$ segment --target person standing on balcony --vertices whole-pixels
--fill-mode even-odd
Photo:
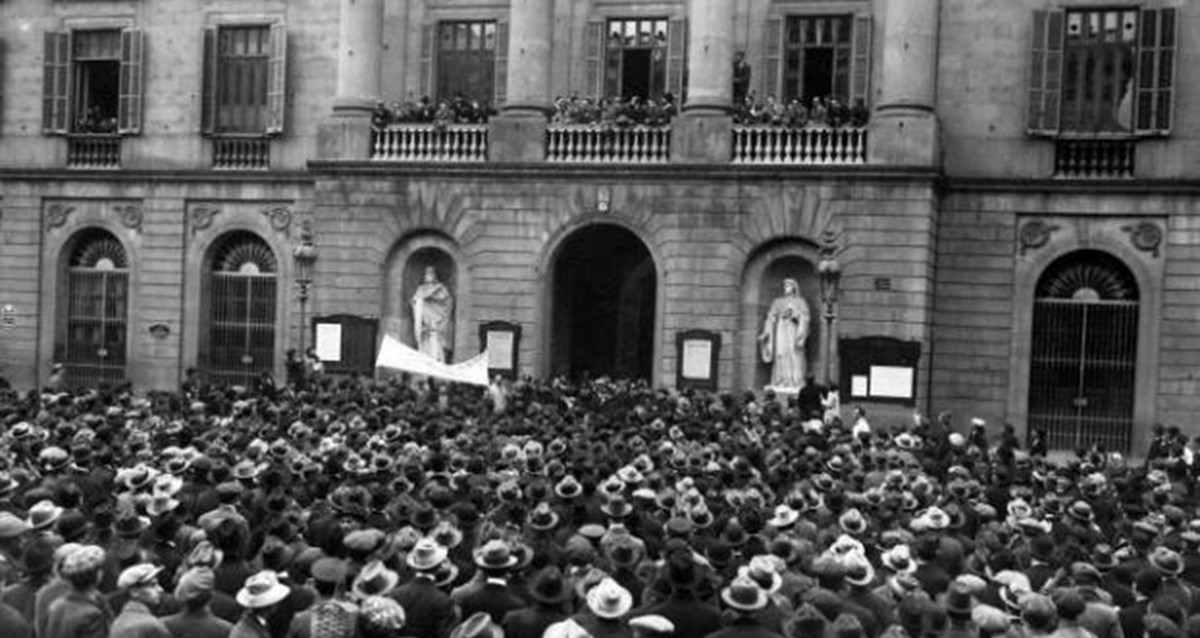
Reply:
[[[418,350],[439,362],[445,362],[450,341],[450,321],[453,309],[453,296],[447,287],[439,281],[434,266],[426,266],[424,273],[424,280],[418,287],[412,298],[415,339]]]
[[[746,60],[746,56],[745,51],[736,51],[733,63],[733,90],[732,92],[734,105],[741,105],[745,102],[748,95],[752,76],[752,67]]]

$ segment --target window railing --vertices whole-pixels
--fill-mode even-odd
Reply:
[[[764,125],[735,126],[733,132],[733,163],[741,165],[848,165],[865,164],[867,155],[867,128],[792,128]]]
[[[213,147],[213,168],[225,170],[269,170],[270,158],[270,140],[262,137],[216,137],[212,139]]]
[[[77,133],[68,136],[67,163],[68,168],[97,169],[115,169],[121,167],[121,137],[108,134],[99,134]]]
[[[383,161],[416,162],[485,162],[488,155],[488,124],[392,124],[384,128],[374,128],[372,135],[372,159]]]
[[[1057,139],[1055,151],[1055,173],[1056,177],[1093,179],[1116,178],[1130,178],[1134,176],[1135,160],[1135,140],[1129,139]]]
[[[664,163],[670,160],[671,132],[670,126],[652,127],[642,126],[622,128],[599,127],[590,125],[551,125],[547,131],[547,160],[552,162],[573,163],[622,163],[641,164]]]

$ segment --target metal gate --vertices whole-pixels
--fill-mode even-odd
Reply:
[[[1043,275],[1034,304],[1029,401],[1029,431],[1044,430],[1050,449],[1078,449],[1101,443],[1108,451],[1128,452],[1131,446],[1133,420],[1139,307],[1136,287],[1126,267],[1103,253],[1101,259],[1093,255],[1070,255]]]
[[[61,360],[64,370],[64,384],[72,388],[120,385],[125,381],[127,332],[128,276],[125,252],[117,240],[106,232],[97,230],[79,241],[70,261],[67,273],[67,311],[65,341]]]
[[[253,387],[257,379],[265,372],[273,372],[274,363],[277,297],[274,255],[262,240],[253,235],[230,239],[214,260],[209,285],[209,323],[207,373],[211,383]]]

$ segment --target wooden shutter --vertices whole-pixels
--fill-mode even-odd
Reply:
[[[425,24],[421,30],[419,70],[419,89],[421,96],[435,99],[434,80],[434,50],[436,42],[435,34],[436,24]]]
[[[1060,10],[1039,11],[1033,13],[1033,32],[1028,99],[1028,133],[1036,135],[1057,135],[1060,124],[1060,103],[1062,82],[1065,27],[1064,12]]]
[[[496,38],[494,88],[495,95],[494,104],[498,109],[506,104],[507,91],[507,78],[509,23],[499,21],[496,25]]]
[[[201,112],[202,132],[206,135],[214,135],[217,131],[219,59],[218,32],[216,28],[209,28],[204,30],[203,41],[203,56]]]
[[[142,132],[144,97],[144,77],[145,33],[139,30],[126,30],[121,33],[121,62],[119,80],[118,131],[121,135],[136,135]]]
[[[285,24],[277,23],[270,26],[270,55],[268,71],[267,96],[266,129],[267,135],[278,135],[283,132],[285,123],[287,58],[287,29]]]
[[[684,104],[686,97],[685,93],[686,87],[685,83],[687,43],[687,20],[668,20],[667,31],[667,83],[666,90],[674,95],[676,104]]]
[[[65,135],[68,131],[70,95],[70,72],[71,60],[69,32],[46,32],[44,39],[43,115],[43,133],[50,134]]]
[[[765,26],[764,43],[763,72],[761,76],[761,89],[759,97],[760,100],[772,95],[782,98],[783,94],[781,79],[782,67],[781,61],[783,52],[784,32],[784,19],[777,17],[769,18]]]
[[[589,21],[585,26],[585,36],[584,40],[585,52],[585,82],[584,93],[592,97],[602,97],[604,93],[603,85],[604,79],[605,30],[607,24],[603,21]]]
[[[1135,111],[1135,129],[1138,134],[1157,135],[1169,135],[1173,117],[1173,102],[1175,49],[1177,40],[1177,10],[1173,8],[1143,9],[1140,16]]]
[[[854,106],[861,100],[864,106],[869,106],[871,102],[870,93],[873,21],[870,15],[855,16],[853,20],[852,43],[853,54],[852,59],[851,80],[849,106]]]

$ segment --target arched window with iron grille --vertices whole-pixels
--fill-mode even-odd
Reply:
[[[211,383],[252,387],[260,376],[274,369],[277,304],[277,278],[278,264],[275,254],[262,238],[248,231],[235,231],[219,239],[210,251],[206,263],[203,306],[207,322],[203,324],[199,363]]]
[[[1062,256],[1050,265],[1038,280],[1034,302],[1029,401],[1029,431],[1044,430],[1049,448],[1074,450],[1101,443],[1107,451],[1129,452],[1132,442],[1138,333],[1139,289],[1130,268],[1114,256],[1097,250],[1081,250]]]
[[[60,315],[59,361],[64,365],[64,383],[70,387],[93,387],[118,385],[126,381],[127,323],[129,292],[128,256],[120,241],[108,231],[98,228],[89,228],[79,232],[69,243],[65,256],[65,316]]]

